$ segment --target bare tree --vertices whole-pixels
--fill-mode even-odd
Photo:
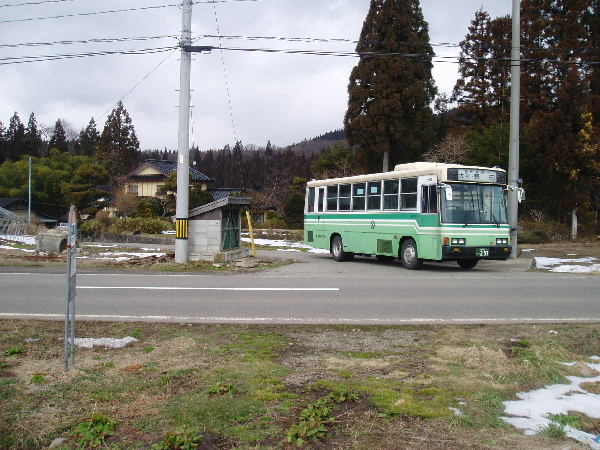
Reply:
[[[463,135],[455,133],[449,133],[442,141],[435,145],[428,151],[423,156],[424,161],[431,162],[456,163],[461,163],[468,150],[468,144]]]

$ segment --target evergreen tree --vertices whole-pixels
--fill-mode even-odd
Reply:
[[[0,122],[0,163],[1,165],[4,161],[4,150],[6,143],[6,129],[1,120]]]
[[[393,164],[417,159],[423,152],[428,143],[433,116],[430,105],[437,93],[432,75],[432,58],[434,54],[429,42],[428,25],[423,16],[418,0],[371,0],[369,12],[365,20],[356,50],[360,57],[358,64],[351,72],[348,88],[349,97],[348,106],[344,121],[346,138],[350,144],[359,146],[359,155],[366,172],[379,169],[383,160],[383,171],[388,170],[388,161]]]
[[[61,119],[57,119],[54,127],[52,136],[49,142],[49,148],[50,150],[55,148],[64,153],[69,151],[67,139],[66,132]]]
[[[41,154],[42,146],[43,141],[42,140],[41,133],[38,128],[37,121],[33,112],[32,111],[29,118],[28,125],[25,131],[25,142],[26,154],[33,156],[38,156]]]
[[[508,87],[509,73],[510,42],[511,20],[507,17],[503,17],[492,20],[486,12],[479,10],[472,21],[466,38],[460,43],[461,49],[459,60],[459,78],[453,90],[452,100],[460,103],[456,114],[468,124],[479,128],[489,126],[508,112],[508,99],[510,91]]]
[[[272,147],[271,142],[272,141],[268,140],[265,151],[265,156],[270,157],[273,155],[273,151]]]
[[[88,156],[94,156],[96,152],[98,140],[99,140],[100,136],[99,132],[97,130],[95,121],[93,117],[92,117],[89,122],[85,129],[81,130],[79,134],[78,144],[76,147],[76,153],[81,155]]]
[[[74,173],[71,182],[62,184],[61,189],[69,204],[74,204],[78,210],[85,214],[95,214],[103,205],[98,200],[109,193],[99,188],[99,186],[107,183],[110,177],[107,171],[101,166],[97,164],[82,164]]]
[[[124,175],[135,168],[138,161],[139,143],[131,119],[122,102],[119,102],[108,117],[105,124],[103,131],[98,142],[96,155],[101,161],[105,162],[111,175]]]
[[[25,133],[25,128],[16,111],[11,118],[9,124],[6,134],[6,141],[4,147],[4,160],[8,160],[17,161],[21,156],[26,154]]]

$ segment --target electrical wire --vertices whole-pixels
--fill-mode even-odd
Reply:
[[[180,5],[160,5],[156,6],[150,6],[126,9],[114,10],[101,11],[84,13],[68,14],[59,15],[55,16],[51,16],[32,18],[13,19],[5,20],[0,20],[0,24],[7,23],[12,23],[33,21],[42,20],[57,19],[77,17],[91,16],[107,14],[138,11],[147,10],[152,10],[161,9],[169,7],[177,7]]]
[[[157,65],[146,75],[131,89],[124,95],[110,108],[97,118],[100,119],[107,114],[107,113],[115,108],[117,104],[123,100],[141,84],[153,73],[168,59],[174,54],[177,49],[176,47],[172,52]]]
[[[75,0],[41,0],[43,1],[31,2],[27,2],[18,4],[14,4],[0,5],[0,8],[5,7],[16,7],[33,5],[37,5],[51,3],[58,3],[68,1],[77,1]]]
[[[161,39],[167,38],[178,39],[178,36],[163,35],[165,36],[137,37],[115,38],[108,38],[66,41],[41,42],[37,42],[14,44],[0,44],[0,48],[36,47],[43,46],[71,45],[76,44],[101,43],[127,42],[136,41],[143,41]]]
[[[51,55],[26,56],[24,57],[8,57],[0,58],[0,65],[20,64],[45,61],[49,61],[80,58],[96,56],[117,55],[142,55],[166,52],[179,49],[177,47],[170,47],[139,49],[108,51],[99,51],[73,54]]]

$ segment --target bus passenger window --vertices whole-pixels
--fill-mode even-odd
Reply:
[[[416,210],[417,208],[417,195],[418,183],[417,178],[405,178],[401,180],[401,209]]]
[[[307,201],[307,212],[314,212],[315,190],[316,189],[312,187],[308,189],[307,196],[308,196]]]
[[[337,211],[338,186],[328,186],[327,189],[327,211]]]
[[[385,180],[384,183],[383,193],[384,195],[384,210],[398,210],[399,180]]]
[[[355,211],[365,211],[365,183],[357,183],[353,185],[352,198],[352,209]]]
[[[367,210],[381,210],[381,181],[377,181],[375,182],[369,182],[367,185]]]
[[[351,202],[351,187],[350,183],[345,185],[339,185],[339,211],[349,211]]]

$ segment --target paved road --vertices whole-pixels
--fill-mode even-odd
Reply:
[[[505,262],[483,262],[471,271],[460,270],[455,263],[427,264],[419,271],[407,271],[397,263],[381,263],[372,258],[356,258],[353,262],[335,263],[328,254],[258,252],[259,258],[266,255],[299,260],[294,264],[253,274],[165,274],[141,271],[97,272],[82,271],[77,274],[76,308],[78,319],[179,321],[184,322],[304,323],[361,324],[486,323],[589,321],[600,321],[599,295],[600,277],[589,275],[557,274],[527,271],[531,260],[521,259]],[[27,268],[0,269],[0,317],[7,318],[41,317],[55,319],[65,318],[66,275],[58,269],[41,271]]]

